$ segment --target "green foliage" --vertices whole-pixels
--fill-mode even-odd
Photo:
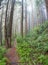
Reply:
[[[17,41],[18,43],[22,43],[23,42],[23,38],[21,36],[17,36]]]
[[[6,45],[5,44],[5,40],[2,40],[2,46]]]
[[[17,50],[20,56],[20,61],[25,62],[29,62],[29,65],[33,65],[31,64],[36,65],[42,64],[43,65],[48,65],[48,55],[46,56],[45,54],[48,50],[48,22],[47,22],[42,25],[38,27],[33,30],[32,31],[29,35],[28,33],[27,36],[23,38],[21,37],[17,37],[17,43],[18,41]]]
[[[40,62],[44,65],[48,65],[48,56],[42,55],[41,54],[39,58],[38,56],[39,63]]]
[[[4,55],[6,51],[6,49],[2,47],[0,47],[0,65],[6,65],[5,60],[6,62],[6,57],[5,59]]]
[[[44,3],[44,0],[36,0],[36,6],[39,6]]]
[[[21,43],[18,43],[17,50],[20,56],[20,62],[29,62],[31,60],[30,57],[30,53],[32,50],[29,46],[29,44],[25,41],[23,41],[21,45]]]

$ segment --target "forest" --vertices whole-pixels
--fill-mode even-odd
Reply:
[[[0,65],[48,65],[48,0],[0,0]]]

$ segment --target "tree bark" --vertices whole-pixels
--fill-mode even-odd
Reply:
[[[3,6],[2,9],[1,17],[0,26],[0,43],[2,47],[2,23],[3,11]]]
[[[48,18],[48,0],[45,0],[46,5],[47,15],[47,20]]]
[[[9,0],[8,0],[8,2],[7,2],[7,7],[6,7],[6,16],[5,16],[5,42],[6,42],[6,46],[7,46],[7,48],[11,48],[11,36],[12,36],[12,22],[13,22],[14,3],[15,4],[15,0],[10,1],[13,2],[11,3],[11,11],[10,11],[10,17],[9,17],[10,19],[8,20],[8,15],[7,15],[7,12],[8,12],[8,5],[9,5]],[[9,23],[7,24],[7,22]],[[8,21],[9,21],[9,22]],[[8,25],[9,24],[9,25]]]
[[[22,11],[21,22],[21,35],[23,38],[23,0],[22,1]]]
[[[27,1],[25,0],[25,34],[26,36],[28,31],[27,30]]]
[[[12,32],[12,28],[13,18],[14,8],[15,0],[12,0],[12,3],[10,15],[9,27],[9,35],[10,33],[9,42],[9,47],[11,47],[11,40]]]
[[[6,9],[5,21],[5,42],[7,49],[9,46],[9,44],[7,36],[7,24],[6,26],[7,22],[7,16],[8,8],[9,0],[8,0],[7,4]]]

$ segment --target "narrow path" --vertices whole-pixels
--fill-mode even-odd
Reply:
[[[19,63],[19,58],[17,52],[16,53],[16,48],[10,48],[8,52],[6,53],[7,61],[7,65],[16,65],[17,63],[18,61]]]
[[[17,43],[14,39],[14,43],[12,47],[13,48],[11,48],[6,52],[5,56],[7,57],[7,61],[6,65],[28,65],[27,61],[26,63],[22,62],[19,61],[19,58],[16,47],[17,45]]]
[[[16,45],[15,41],[13,47],[8,50],[6,54],[7,60],[7,64],[5,65],[18,65],[19,59],[19,55],[18,57],[17,51],[15,45],[16,47]]]

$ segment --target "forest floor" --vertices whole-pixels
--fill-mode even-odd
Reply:
[[[17,53],[16,46],[15,48],[16,44],[15,42],[13,46],[13,47],[8,50],[6,54],[7,60],[7,64],[5,65],[18,65],[19,61],[19,57]]]

